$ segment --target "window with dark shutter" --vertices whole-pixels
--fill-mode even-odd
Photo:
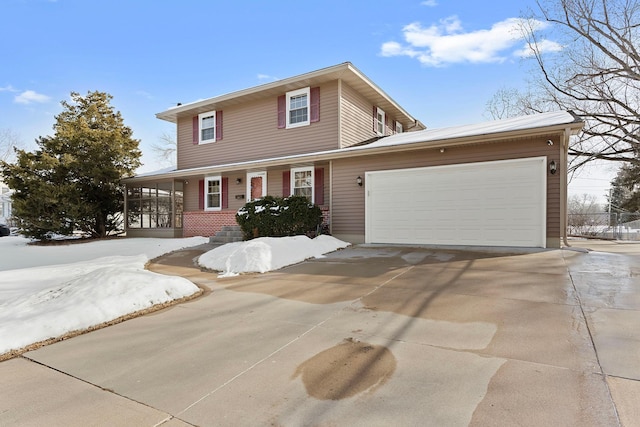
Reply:
[[[310,89],[310,122],[318,122],[320,119],[320,87],[315,87]]]
[[[228,208],[228,177],[223,177],[222,180],[222,209],[224,209]]]
[[[192,119],[192,142],[195,146],[199,144],[199,116],[194,116]]]
[[[283,171],[283,178],[282,189],[283,197],[286,197],[290,196],[291,192],[290,186],[291,172],[289,171]]]
[[[223,138],[223,125],[222,127],[223,119],[223,112],[224,111],[220,110],[216,112],[216,116],[215,133],[216,141],[222,140]]]
[[[286,95],[282,95],[277,98],[277,117],[278,123],[277,127],[280,129],[281,128],[285,128],[286,126]]]

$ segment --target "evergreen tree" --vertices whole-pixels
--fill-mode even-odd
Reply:
[[[628,212],[635,213],[640,212],[640,162],[630,162],[625,164],[620,168],[616,177],[611,183],[612,185],[611,204],[619,210],[624,210]]]
[[[110,105],[111,95],[96,91],[83,96],[75,92],[71,93],[72,102],[62,101],[63,111],[55,117],[54,136],[40,137],[36,142],[39,148],[34,153],[16,149],[16,159],[15,163],[0,162],[0,172],[9,186],[15,190],[13,197],[13,214],[25,235],[45,240],[51,233],[68,234],[75,230],[82,232],[93,237],[103,237],[118,229],[119,215],[123,209],[124,189],[120,179],[132,175],[140,163],[139,141],[132,137],[133,131],[124,124],[121,114]]]

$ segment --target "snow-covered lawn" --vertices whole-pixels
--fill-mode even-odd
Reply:
[[[153,306],[192,295],[198,291],[197,287],[185,278],[161,275],[144,269],[146,261],[172,251],[205,243],[209,240],[202,237],[181,239],[125,238],[64,245],[42,246],[28,245],[29,240],[21,237],[10,236],[0,238],[0,355],[12,350],[18,350],[37,342],[59,337],[73,331],[83,330]],[[253,272],[265,272],[277,269],[348,246],[349,244],[329,236],[322,236],[312,239],[302,236],[281,238],[263,238],[220,246],[202,255],[198,261],[203,267],[220,271],[222,276]]]

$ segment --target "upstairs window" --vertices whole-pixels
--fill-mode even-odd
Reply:
[[[385,129],[386,117],[385,112],[381,109],[377,107],[373,107],[375,108],[374,123],[374,129],[377,135],[382,136],[386,135],[385,134]]]
[[[204,113],[199,114],[200,128],[200,139],[199,143],[206,143],[215,142],[216,138],[215,132],[216,128],[216,111]]]
[[[290,91],[285,94],[278,97],[278,128],[294,128],[308,125],[320,120],[319,112],[320,94],[320,87],[306,88]]]
[[[301,126],[305,126],[309,124],[309,87],[295,91],[287,92],[286,96],[287,104],[287,123],[286,127],[289,128]]]
[[[398,121],[396,121],[395,124],[395,132],[398,133],[403,133],[403,128],[402,124]]]
[[[206,112],[193,117],[193,145],[210,143],[222,140],[222,110]]]

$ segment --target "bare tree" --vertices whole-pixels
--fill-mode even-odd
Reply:
[[[609,220],[608,214],[604,211],[602,206],[597,203],[597,197],[593,195],[584,194],[582,195],[574,195],[569,198],[568,203],[568,230],[570,235],[581,236],[594,236],[601,232],[607,227]]]
[[[569,149],[572,160],[571,168],[575,169],[595,159],[626,162],[640,157],[640,54],[637,48],[640,44],[640,5],[637,0],[539,0],[537,4],[544,19],[551,24],[550,28],[554,35],[560,38],[563,49],[560,54],[545,54],[547,39],[543,31],[532,20],[526,21],[521,28],[526,39],[537,71],[530,82],[529,93],[511,92],[508,102],[501,101],[505,94],[498,93],[490,103],[503,103],[498,106],[492,105],[486,109],[492,114],[500,113],[502,107],[506,108],[508,116],[544,111],[570,110],[585,120],[586,124],[580,137],[573,140]],[[532,14],[531,18],[539,18]]]
[[[22,145],[21,141],[19,137],[15,132],[8,128],[2,128],[0,131],[0,161],[8,161],[12,160],[15,154],[15,148],[20,148]]]
[[[167,132],[163,132],[163,133],[159,138],[159,142],[151,145],[151,147],[155,154],[157,159],[161,162],[167,165],[176,165],[176,161],[177,145],[175,138]]]

